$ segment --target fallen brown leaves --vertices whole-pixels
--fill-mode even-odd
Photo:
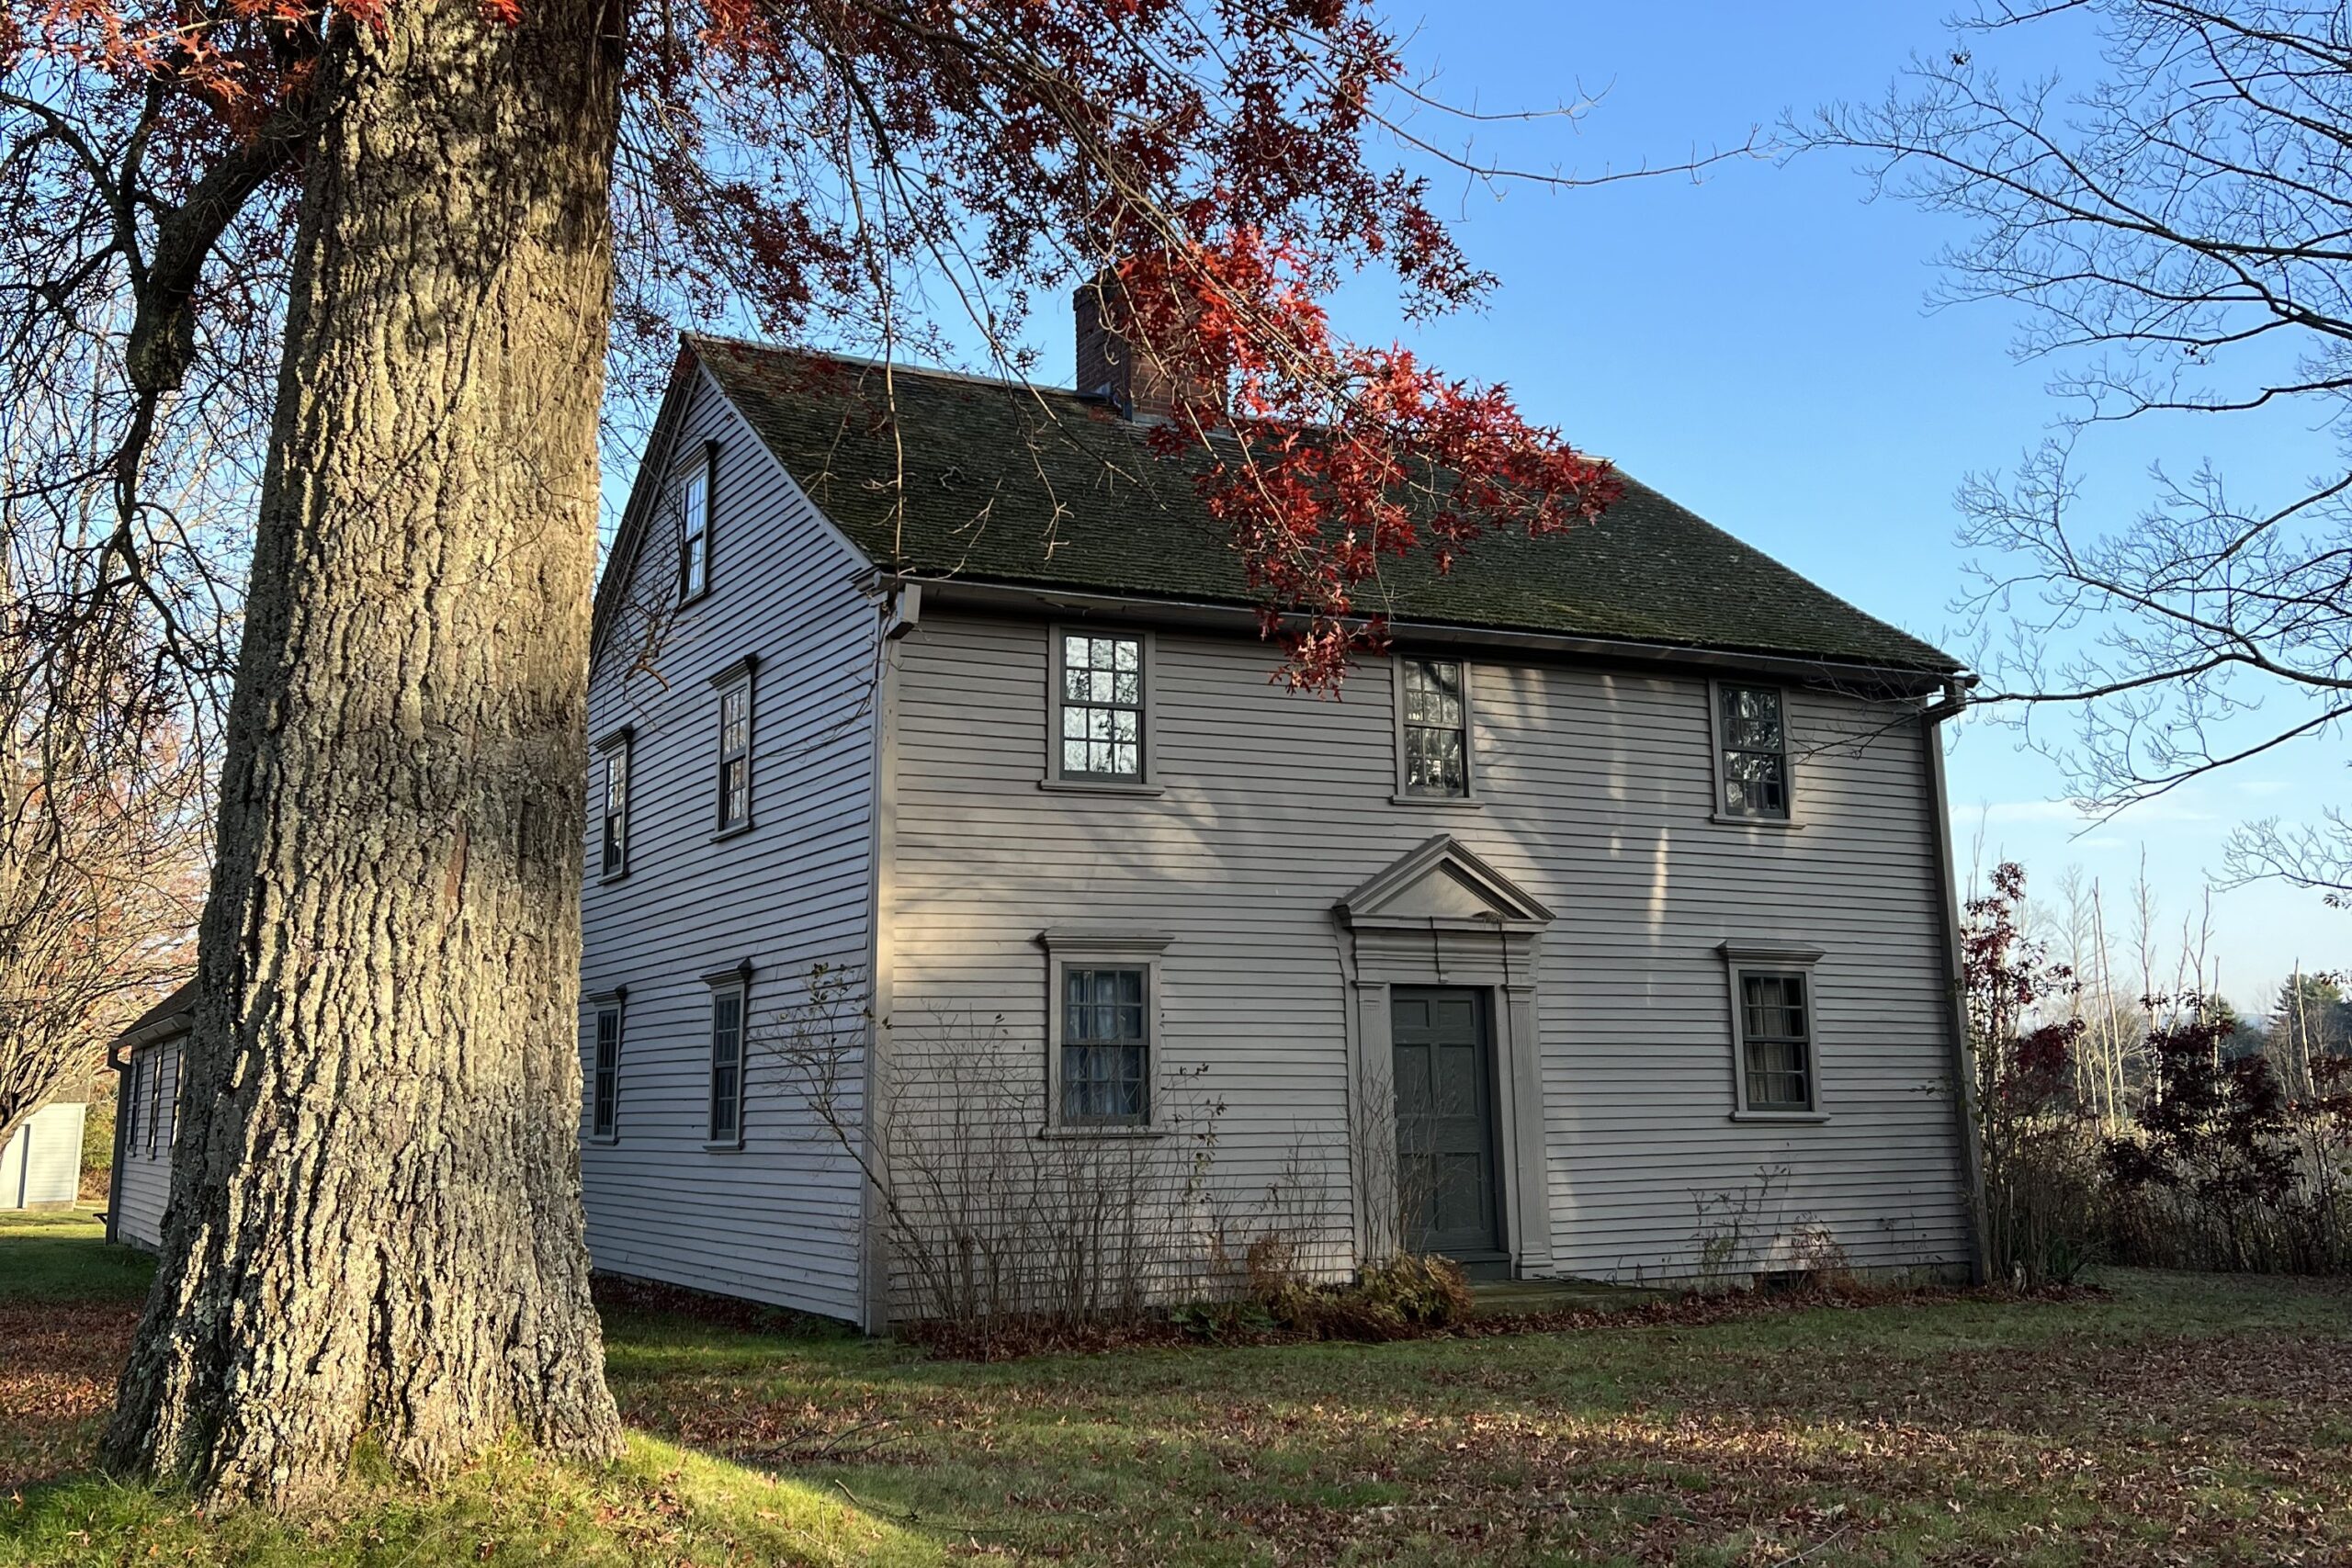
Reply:
[[[89,1469],[98,1428],[110,1407],[139,1311],[134,1303],[0,1302],[0,1495],[36,1482]]]
[[[1854,1284],[1786,1292],[1692,1293],[1618,1306],[1480,1314],[1445,1325],[1406,1325],[1386,1337],[1389,1341],[1474,1337],[1663,1325],[1699,1326],[1799,1311],[1983,1302],[2019,1305],[2094,1300],[2103,1292],[2087,1286],[2050,1286],[2030,1291],[1921,1287],[1884,1288]],[[1015,1360],[1035,1356],[1110,1353],[1144,1348],[1281,1346],[1312,1342],[1317,1337],[1267,1325],[1222,1326],[1205,1335],[1181,1319],[1159,1317],[1139,1320],[1085,1322],[1011,1319],[970,1324],[936,1322],[910,1325],[898,1332],[935,1359],[988,1363]]]

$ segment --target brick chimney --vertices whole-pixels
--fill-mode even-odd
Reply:
[[[1141,423],[1171,418],[1177,380],[1148,354],[1136,352],[1119,328],[1124,292],[1112,269],[1107,269],[1075,291],[1073,299],[1076,326],[1076,386],[1080,394],[1103,398],[1126,417]]]

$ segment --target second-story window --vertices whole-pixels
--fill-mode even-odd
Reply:
[[[1408,656],[1400,660],[1401,784],[1406,795],[1442,798],[1465,798],[1470,793],[1468,709],[1464,666],[1457,660]]]
[[[1779,688],[1722,682],[1717,687],[1720,778],[1719,810],[1723,815],[1771,820],[1789,818],[1791,797],[1782,695]]]
[[[1057,772],[1063,780],[1140,783],[1144,776],[1144,641],[1138,636],[1068,634],[1059,637]]]
[[[748,675],[722,688],[719,694],[717,829],[722,833],[749,826],[751,808],[751,784],[750,765],[752,724],[751,686]]]
[[[626,732],[605,743],[601,772],[601,875],[610,878],[621,876],[627,872],[628,845],[628,808],[631,742]]]
[[[707,449],[685,470],[680,481],[679,501],[681,514],[681,602],[701,595],[709,586],[710,553],[712,453]]]

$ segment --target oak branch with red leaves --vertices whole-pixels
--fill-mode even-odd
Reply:
[[[87,575],[201,668],[231,670],[220,822],[164,1255],[105,1448],[116,1469],[187,1480],[210,1503],[286,1502],[334,1484],[363,1435],[407,1470],[430,1476],[517,1429],[549,1452],[602,1456],[619,1442],[588,1289],[576,1157],[581,776],[600,451],[666,367],[678,325],[722,322],[941,357],[959,320],[1011,366],[1032,295],[1118,270],[1130,323],[1183,385],[1161,446],[1193,452],[1307,685],[1329,686],[1379,626],[1361,604],[1385,559],[1423,551],[1442,564],[1498,528],[1550,533],[1594,517],[1616,491],[1610,470],[1521,418],[1506,397],[1334,334],[1318,302],[1363,268],[1385,269],[1414,314],[1464,307],[1489,288],[1430,209],[1423,182],[1374,154],[1383,136],[1433,153],[1384,103],[1435,113],[1373,11],[1350,0],[717,0],[695,7],[589,0],[9,1],[0,33],[0,216],[10,302],[5,399],[56,441],[9,474],[10,489],[93,516]],[[175,574],[206,570],[185,511],[161,502],[196,454],[244,453],[253,542],[240,652],[211,657]]]

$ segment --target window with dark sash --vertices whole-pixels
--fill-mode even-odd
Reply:
[[[682,554],[680,592],[682,601],[697,597],[709,587],[711,514],[711,456],[707,451],[685,473],[680,490]]]
[[[1786,819],[1790,815],[1790,792],[1782,694],[1778,688],[1724,683],[1718,686],[1721,790],[1720,808],[1724,815],[1768,819]]]
[[[164,1059],[161,1051],[152,1053],[148,1081],[148,1094],[144,1115],[147,1156],[151,1158],[157,1157],[164,1103]]]
[[[603,764],[601,827],[601,871],[605,877],[616,877],[626,874],[628,845],[628,799],[631,745],[625,738],[605,752]]]
[[[1060,636],[1057,773],[1062,779],[1140,782],[1144,775],[1144,642],[1140,637],[1070,634]]]
[[[600,1006],[595,1016],[594,1051],[592,1076],[592,1135],[607,1138],[616,1135],[618,1056],[621,1045],[622,1010],[618,1004]]]
[[[1805,974],[1741,971],[1738,977],[1746,1109],[1752,1111],[1809,1111],[1815,1109],[1811,1019],[1808,979]]]
[[[1467,715],[1463,665],[1452,660],[1408,657],[1402,659],[1401,719],[1403,733],[1403,789],[1407,795],[1438,797],[1466,797],[1470,788]]]
[[[719,752],[718,769],[718,828],[722,831],[746,825],[750,818],[751,687],[748,681],[741,681],[721,691],[719,716]]]
[[[1147,966],[1069,964],[1063,968],[1061,1121],[1070,1126],[1142,1125],[1149,1121],[1148,999],[1149,971]]]
[[[134,1052],[130,1059],[123,1087],[124,1119],[124,1148],[133,1153],[140,1152],[142,1129],[141,1112],[144,1099],[144,1087],[147,1076],[153,1072],[153,1053]]]
[[[708,1142],[728,1145],[741,1142],[741,1134],[744,992],[740,985],[721,985],[712,990]]]

